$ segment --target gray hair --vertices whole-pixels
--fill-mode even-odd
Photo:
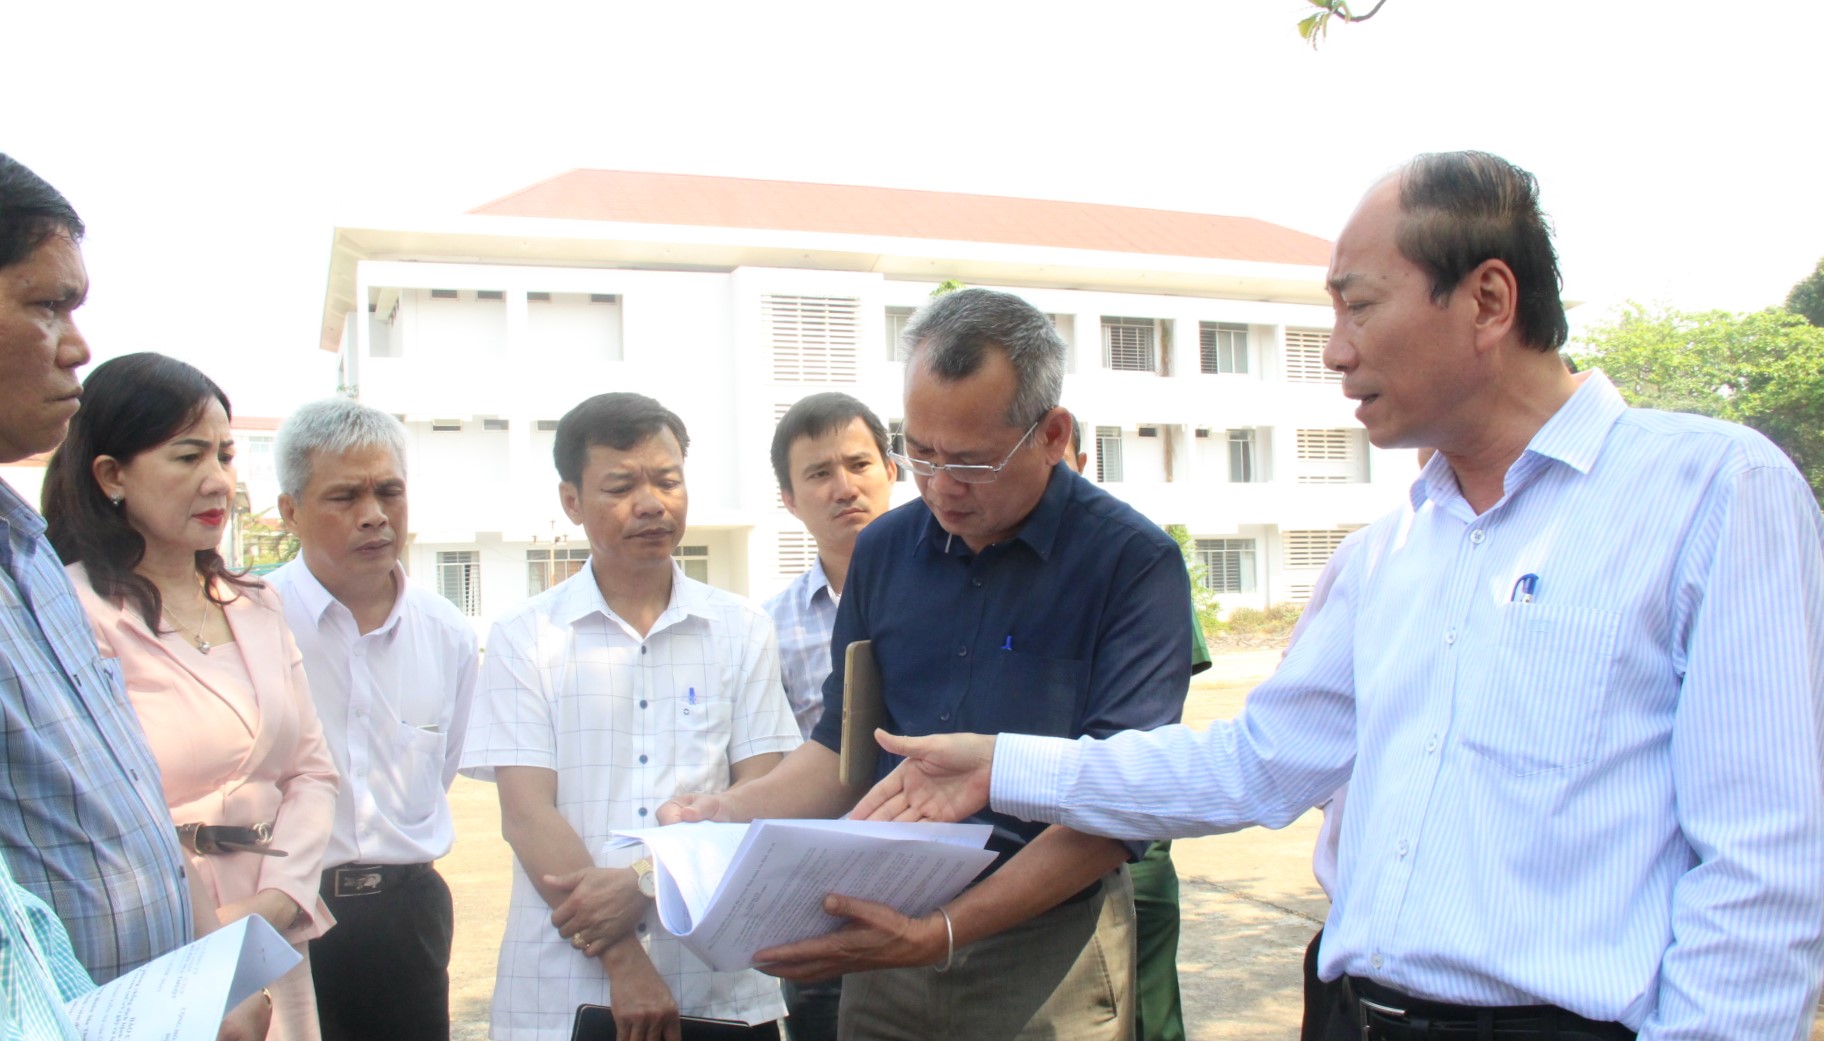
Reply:
[[[332,397],[309,403],[299,408],[280,427],[275,438],[275,463],[281,491],[295,498],[301,496],[310,479],[312,454],[319,451],[338,455],[356,449],[383,447],[391,450],[402,474],[406,468],[406,430],[396,417],[371,406],[345,397]]]
[[[1016,373],[1016,388],[1004,419],[1009,426],[1024,427],[1037,420],[1060,402],[1067,346],[1048,317],[1031,304],[1016,295],[979,288],[953,291],[928,303],[910,319],[902,336],[902,351],[909,365],[919,361],[946,383],[964,379],[978,371],[989,348],[1004,350]]]

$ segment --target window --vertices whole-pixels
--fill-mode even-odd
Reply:
[[[1251,539],[1200,539],[1195,540],[1195,550],[1198,562],[1203,568],[1203,584],[1214,593],[1252,594],[1256,588],[1256,559],[1255,542]]]
[[[551,293],[547,291],[529,291],[526,295],[529,303],[549,303],[552,299]]]
[[[853,298],[770,295],[762,296],[762,317],[772,349],[774,379],[783,382],[854,382],[856,375],[857,336],[859,301]]]
[[[496,290],[482,290],[477,292],[477,300],[482,301],[504,301],[504,291]]]
[[[816,557],[816,546],[811,536],[805,531],[781,532],[778,537],[777,546],[778,574],[783,577],[794,577],[810,568]]]
[[[506,419],[492,418],[483,418],[483,431],[505,431],[509,429],[509,421]]]
[[[434,419],[431,423],[432,432],[460,432],[462,428],[462,421],[455,419]]]
[[[527,589],[528,595],[537,595],[581,571],[590,555],[587,547],[560,547],[551,548],[535,548],[526,550],[528,584]]]
[[[537,420],[535,423],[535,429],[540,432],[553,432],[557,430],[559,420]]]
[[[454,604],[464,616],[473,617],[479,615],[480,589],[480,565],[478,551],[439,551],[436,555],[438,593]]]
[[[1243,374],[1248,373],[1248,329],[1247,325],[1203,322],[1200,326],[1201,372],[1208,374],[1228,373]]]
[[[1365,431],[1358,429],[1299,429],[1296,433],[1296,457],[1298,461],[1298,482],[1307,484],[1354,483],[1366,480]]]
[[[1096,431],[1097,450],[1096,455],[1096,481],[1103,483],[1121,482],[1123,478],[1121,428],[1106,426],[1097,426]]]
[[[1231,429],[1227,431],[1229,459],[1229,481],[1237,483],[1251,483],[1259,479],[1257,475],[1257,443],[1254,429]]]
[[[1326,330],[1305,328],[1285,328],[1285,378],[1290,382],[1337,383],[1342,382],[1342,374],[1324,367],[1323,354],[1330,335]]]
[[[431,299],[446,299],[451,300],[458,299],[458,291],[453,289],[431,289]]]
[[[1105,317],[1102,322],[1104,347],[1104,366],[1119,371],[1156,372],[1155,357],[1156,323],[1150,319]]]
[[[1343,529],[1319,529],[1315,530],[1287,530],[1282,533],[1285,555],[1285,568],[1290,569],[1318,569],[1324,566],[1350,531]]]
[[[910,307],[886,307],[885,319],[886,355],[887,361],[897,361],[901,359],[901,338],[909,321],[917,309]]]
[[[709,547],[700,545],[680,545],[674,553],[673,558],[682,568],[687,578],[705,583],[709,582]]]
[[[594,293],[589,295],[589,303],[600,304],[620,304],[620,297],[618,294]]]

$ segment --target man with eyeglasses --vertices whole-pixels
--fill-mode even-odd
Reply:
[[[1062,737],[1105,736],[1124,727],[1148,729],[1177,719],[1188,684],[1191,644],[1187,576],[1176,544],[1155,524],[1061,465],[1071,421],[1059,406],[1065,347],[1046,317],[1017,296],[971,288],[940,297],[918,314],[906,329],[905,448],[893,461],[913,473],[922,498],[875,520],[858,537],[830,647],[837,666],[851,641],[872,640],[890,726],[918,735],[1014,728]],[[1129,1038],[1133,1029],[1133,906],[1124,864],[1144,852],[1147,842],[1123,843],[983,812],[999,858],[987,876],[935,914],[911,920],[879,905],[831,895],[825,909],[849,923],[831,936],[760,952],[762,968],[793,981],[846,975],[839,1020],[841,1038]],[[826,710],[812,737],[769,775],[716,796],[685,796],[661,808],[660,820],[839,816],[863,794],[837,782],[842,686],[839,666],[824,689]],[[880,775],[895,764],[883,755]]]

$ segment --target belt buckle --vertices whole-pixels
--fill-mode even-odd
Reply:
[[[1377,1014],[1399,1020],[1406,1020],[1410,1017],[1406,1010],[1378,1003],[1357,995],[1355,1000],[1362,1011],[1361,1020],[1361,1036],[1364,1041],[1373,1041],[1374,1036],[1372,1015]]]
[[[380,893],[383,880],[382,872],[376,867],[354,868],[343,866],[334,869],[333,895],[337,897],[350,897],[376,895]]]

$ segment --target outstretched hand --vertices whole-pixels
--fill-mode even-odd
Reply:
[[[755,967],[768,974],[801,983],[831,978],[847,973],[894,967],[930,965],[945,962],[949,948],[945,925],[935,913],[922,919],[911,919],[885,905],[831,893],[824,898],[823,911],[849,921],[843,927],[828,935],[755,952]]]
[[[991,774],[996,739],[993,735],[961,734],[903,737],[876,730],[875,736],[882,749],[906,759],[869,791],[849,815],[856,820],[961,822],[988,806]]]

